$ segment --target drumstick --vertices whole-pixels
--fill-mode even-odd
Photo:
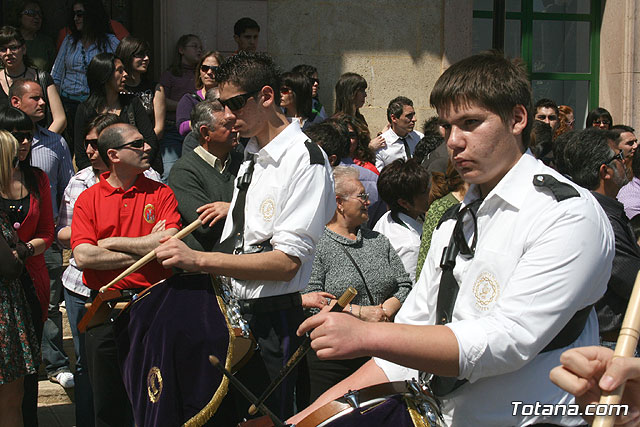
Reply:
[[[618,357],[632,357],[635,351],[640,333],[640,270],[636,278],[617,342],[612,360]],[[600,405],[614,405],[620,403],[624,391],[625,383],[623,383],[611,392],[603,392],[599,402]],[[615,418],[615,414],[608,414],[605,416],[595,416],[592,426],[596,427],[610,427],[614,425]]]
[[[156,257],[155,250],[152,250],[125,270],[108,284],[100,288],[99,292],[103,293],[118,282],[141,268]],[[202,224],[201,219],[197,219],[170,238],[182,239],[191,233]]]
[[[222,372],[229,380],[232,385],[246,397],[248,401],[255,402],[258,400],[252,392],[239,380],[234,376],[222,365],[217,357],[210,354],[209,359],[211,364]],[[271,418],[275,425],[284,427],[286,425],[262,403],[258,403],[257,408],[265,415]]]
[[[248,413],[253,416],[257,411],[259,405],[263,403],[280,384],[283,380],[299,362],[309,350],[311,345],[311,338],[307,336],[289,360],[269,386],[262,394],[258,400],[258,405],[254,404],[249,408]],[[348,287],[347,289],[330,310],[332,312],[338,312],[343,310],[353,299],[358,294],[354,287]]]

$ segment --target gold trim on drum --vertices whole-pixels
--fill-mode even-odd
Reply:
[[[208,404],[201,410],[184,424],[184,427],[198,427],[202,426],[214,415],[227,393],[228,389],[229,381],[227,377],[223,375],[221,383]],[[215,293],[219,308],[223,315],[227,324],[227,329],[229,332],[229,344],[227,352],[227,356],[225,362],[225,367],[228,371],[231,369],[233,353],[233,344],[235,336],[227,315],[225,305],[221,296],[218,280],[216,276],[210,274],[212,287]]]
[[[153,403],[158,402],[163,390],[163,381],[160,369],[154,366],[149,371],[147,377],[147,388],[149,400]]]

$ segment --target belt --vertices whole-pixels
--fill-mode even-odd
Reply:
[[[302,305],[302,300],[301,295],[298,291],[294,293],[253,299],[239,300],[238,302],[240,309],[243,314],[255,314],[266,313],[290,309]]]
[[[69,94],[62,90],[61,95],[62,97],[71,100],[78,102],[83,102],[88,98],[88,94],[73,95]]]

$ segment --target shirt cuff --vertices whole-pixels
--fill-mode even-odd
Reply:
[[[314,255],[313,248],[314,246],[312,242],[308,242],[295,234],[284,232],[280,232],[272,238],[271,243],[274,250],[278,250],[290,256],[296,257],[303,263],[312,260]]]
[[[458,343],[459,351],[459,379],[467,379],[471,382],[482,377],[481,373],[474,370],[481,357],[485,352],[488,345],[488,341],[486,331],[477,320],[465,320],[457,322],[453,322],[446,325],[455,335]]]

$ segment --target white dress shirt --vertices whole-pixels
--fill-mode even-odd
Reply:
[[[585,422],[578,417],[512,415],[514,400],[529,404],[573,403],[573,397],[550,382],[549,371],[559,364],[559,356],[566,348],[598,344],[597,317],[592,309],[582,335],[568,347],[544,353],[539,353],[560,331],[576,311],[595,303],[604,293],[609,279],[614,251],[614,237],[609,221],[597,202],[588,191],[572,184],[581,195],[558,202],[548,188],[532,185],[534,174],[548,174],[563,182],[568,181],[527,152],[487,196],[477,212],[478,240],[474,258],[458,255],[453,273],[460,287],[451,323],[447,324],[457,338],[459,349],[459,378],[470,381],[442,399],[445,418],[449,426],[519,426],[544,422],[562,425],[579,425]],[[442,271],[439,265],[443,249],[449,242],[456,220],[447,220],[433,234],[432,245],[417,283],[396,317],[396,323],[417,324],[436,324],[437,298]],[[380,359],[375,360],[391,381],[415,377],[418,372]],[[472,185],[463,202],[463,207],[479,197],[478,188]],[[463,228],[469,242],[474,227],[469,219]]]
[[[386,146],[377,150],[375,164],[378,171],[382,171],[383,168],[399,158],[407,159],[404,144],[398,135],[390,128],[380,135],[385,139]],[[424,135],[420,132],[413,130],[403,137],[407,141],[412,157],[418,143]]]
[[[325,164],[311,164],[309,151],[304,143],[310,139],[301,131],[299,123],[293,121],[261,150],[253,137],[248,143],[244,153],[257,154],[252,180],[246,194],[244,237],[245,248],[269,240],[274,249],[298,258],[302,263],[295,277],[290,281],[242,280],[232,280],[234,295],[241,300],[285,294],[303,290],[307,285],[311,272],[316,245],[327,223],[335,213],[336,205],[332,173],[325,153],[320,149]],[[228,214],[220,241],[227,238],[231,234],[233,218]],[[245,161],[238,171],[237,180],[242,178],[249,163]],[[236,185],[229,213],[233,212],[238,192]]]
[[[397,223],[391,216],[391,212],[389,211],[378,220],[373,229],[387,237],[398,254],[407,272],[410,276],[413,283],[415,283],[415,275],[421,239],[423,224],[403,213],[398,213],[398,217],[405,225]]]

